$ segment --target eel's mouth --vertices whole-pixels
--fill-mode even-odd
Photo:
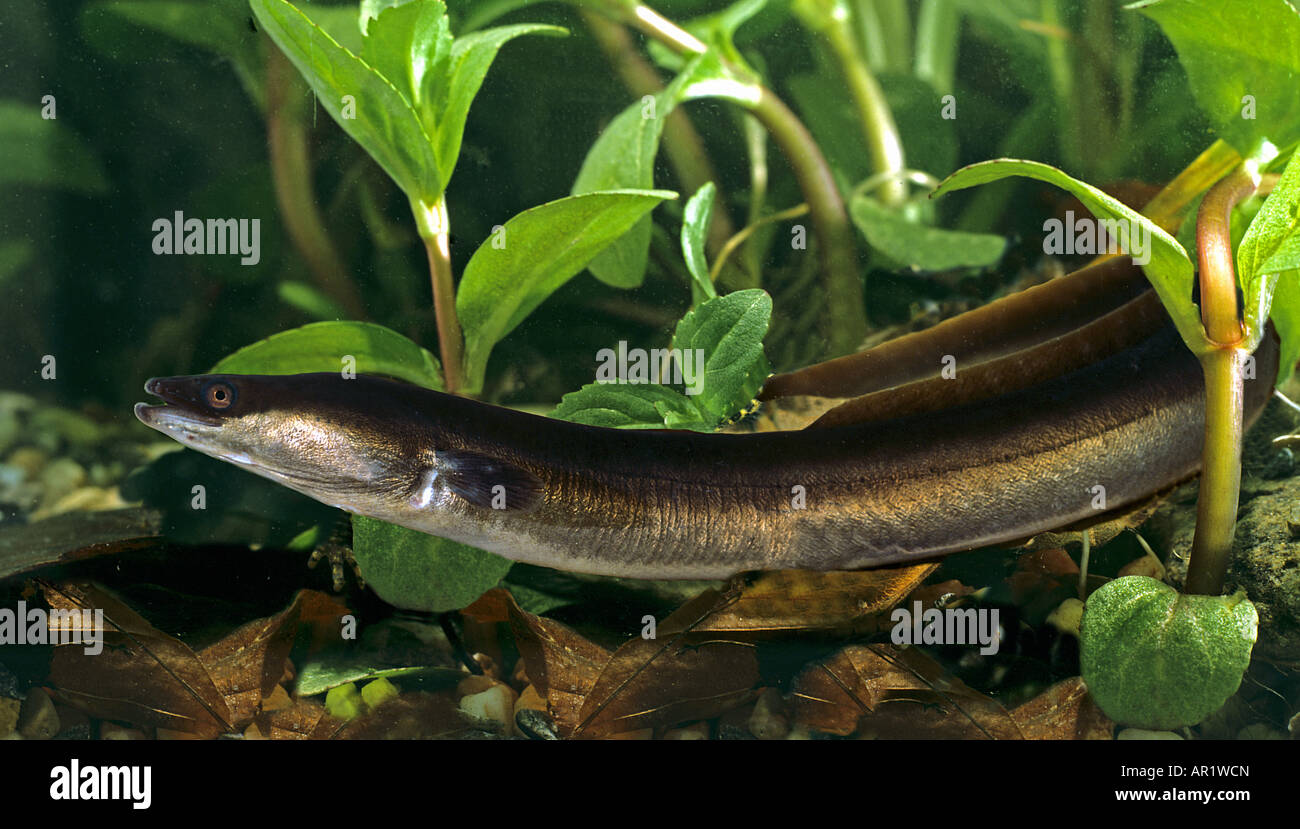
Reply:
[[[178,382],[187,378],[151,378],[144,386],[145,391],[164,400],[164,404],[137,403],[134,408],[135,415],[144,424],[160,431],[169,431],[199,428],[220,428],[223,424],[222,419],[203,410],[186,392],[186,386]]]

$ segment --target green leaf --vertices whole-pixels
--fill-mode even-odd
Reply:
[[[688,355],[698,348],[704,351],[704,376],[700,393],[692,398],[693,403],[719,423],[733,416],[752,402],[771,371],[763,350],[762,341],[768,329],[772,307],[771,298],[762,289],[747,289],[709,300],[686,314],[676,327],[671,347],[681,351],[689,366],[695,363]]]
[[[436,123],[431,123],[423,106],[426,82],[441,83],[450,57],[453,40],[444,4],[435,0],[419,0],[383,9],[372,19],[363,18],[366,29],[360,57],[391,83],[414,109],[421,114],[425,131],[432,136],[435,132]],[[451,166],[443,164],[443,169],[449,170]]]
[[[590,148],[571,190],[574,195],[598,191],[628,188],[649,189],[654,185],[653,170],[665,119],[679,103],[701,97],[722,97],[751,105],[758,97],[758,85],[735,78],[723,66],[716,53],[710,51],[694,58],[662,92],[650,99],[635,102],[614,118]],[[639,286],[644,278],[651,235],[650,217],[646,217],[594,261],[590,267],[592,274],[605,283],[621,289]]]
[[[220,54],[230,60],[243,87],[260,109],[265,107],[265,81],[264,62],[256,34],[247,27],[248,3],[244,0],[209,0],[205,3],[185,0],[111,0],[106,2],[87,5],[86,11],[103,9],[140,25],[159,31],[176,40]]]
[[[705,242],[712,217],[716,188],[712,182],[706,182],[685,205],[681,235],[681,244],[685,261],[693,280],[693,290],[694,304],[698,304],[702,298],[714,298],[718,296],[710,277],[705,254]]]
[[[1280,388],[1290,379],[1300,358],[1300,269],[1293,269],[1278,274],[1270,314],[1279,334],[1281,342],[1280,366],[1276,385]]]
[[[468,389],[480,389],[491,350],[542,302],[589,263],[592,258],[662,200],[677,197],[670,191],[631,191],[595,192],[559,199],[525,211],[507,221],[502,232],[480,246],[466,266],[457,294],[457,312],[466,333],[465,363]],[[505,240],[498,248],[497,239]]]
[[[1029,177],[1056,185],[1072,193],[1099,219],[1118,220],[1127,228],[1138,227],[1143,234],[1149,234],[1149,262],[1142,267],[1189,348],[1198,353],[1204,348],[1207,341],[1200,319],[1199,311],[1192,301],[1193,265],[1186,252],[1175,239],[1148,219],[1097,188],[1075,179],[1056,168],[1037,162],[1014,159],[999,159],[966,166],[945,178],[935,190],[931,197],[1016,175]]]
[[[941,271],[959,268],[976,268],[992,265],[1000,259],[1006,247],[1006,239],[997,235],[947,230],[916,224],[880,204],[869,196],[859,195],[851,203],[851,218],[873,247],[903,265],[920,271]]]
[[[1199,105],[1223,137],[1245,157],[1253,156],[1262,139],[1282,148],[1300,138],[1300,96],[1295,95],[1300,69],[1300,13],[1285,0],[1158,0],[1129,5],[1157,22],[1176,49]]]
[[[469,109],[501,47],[514,38],[529,34],[540,34],[552,36],[567,36],[568,31],[561,27],[538,24],[522,24],[495,28],[455,38],[451,53],[448,79],[445,85],[445,97],[437,101],[437,156],[449,180],[458,158]]]
[[[1238,280],[1243,290],[1245,323],[1249,340],[1255,342],[1268,315],[1279,273],[1300,268],[1300,152],[1293,155],[1281,177],[1251,223],[1237,248],[1236,261]]]
[[[286,280],[277,284],[277,293],[282,301],[317,320],[340,320],[347,316],[346,312],[332,299],[313,286],[299,281]]]
[[[249,0],[261,28],[273,39],[307,81],[326,110],[352,138],[359,143],[408,195],[432,203],[442,194],[447,173],[439,167],[431,139],[421,123],[419,116],[396,86],[363,60],[342,46],[302,12],[284,0]],[[344,117],[345,105],[354,117]]]
[[[0,157],[5,161],[0,167],[0,183],[7,185],[29,185],[55,188],[90,194],[101,194],[108,191],[108,182],[102,167],[92,148],[72,131],[57,120],[42,118],[42,107],[32,106],[12,100],[0,100]]]
[[[355,368],[357,373],[384,375],[436,390],[443,390],[442,372],[437,359],[427,351],[403,336],[383,326],[356,321],[331,321],[314,323],[279,333],[238,350],[220,361],[212,369],[212,373],[253,374],[288,374],[312,372],[338,372],[344,368],[343,358],[349,355],[356,359]]]
[[[699,431],[712,431],[716,424],[704,420],[702,414],[689,398],[675,390],[659,384],[627,384],[593,383],[584,386],[579,390],[565,395],[550,417],[595,426],[638,429],[642,428],[663,429],[671,418],[675,425],[669,428],[692,428]]]
[[[353,515],[353,550],[360,570],[368,585],[386,602],[400,608],[430,612],[441,612],[463,608],[500,582],[512,565],[509,560],[464,544],[362,516]]]
[[[1149,577],[1127,576],[1110,582],[1088,596],[1080,633],[1082,675],[1094,700],[1108,716],[1120,723],[1145,728],[1168,729],[1197,724],[1219,709],[1239,686],[1256,639],[1258,619],[1254,605],[1241,594],[1230,597],[1183,595],[1167,585]]]

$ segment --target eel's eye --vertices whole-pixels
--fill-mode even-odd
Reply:
[[[215,409],[226,409],[234,403],[236,395],[234,388],[229,384],[217,381],[206,386],[203,391],[204,399],[209,406]]]

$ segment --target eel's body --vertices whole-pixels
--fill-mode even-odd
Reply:
[[[582,572],[644,578],[717,578],[752,569],[852,569],[916,559],[1033,536],[1141,500],[1197,472],[1203,437],[1203,381],[1200,367],[1149,294],[1114,313],[1141,311],[1145,328],[1104,316],[1095,322],[1119,338],[1109,354],[1081,365],[1078,345],[1055,335],[1025,353],[1060,357],[1068,371],[1041,371],[1005,393],[985,398],[939,379],[880,393],[890,401],[917,398],[900,407],[878,406],[845,425],[740,435],[605,429],[551,420],[378,378],[314,374],[275,376],[217,375],[155,379],[145,387],[170,405],[136,407],[140,420],[194,448],[227,460],[340,508],[468,543],[518,561]],[[1266,403],[1277,371],[1278,347],[1270,335],[1256,354],[1256,379],[1246,381],[1246,418],[1252,422]],[[1001,367],[1035,363],[1012,354]]]

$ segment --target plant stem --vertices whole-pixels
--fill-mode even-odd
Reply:
[[[321,291],[340,305],[350,318],[364,320],[367,316],[357,288],[343,267],[316,205],[305,129],[300,113],[288,96],[297,74],[279,49],[268,49],[267,64],[267,138],[273,185],[287,233]]]
[[[1175,233],[1182,220],[1183,213],[1196,197],[1222,178],[1241,162],[1241,156],[1229,145],[1221,139],[1216,141],[1202,153],[1170,182],[1143,208],[1142,213],[1167,232]]]
[[[657,72],[637,51],[633,40],[622,25],[587,9],[580,9],[581,15],[599,46],[627,89],[637,98],[662,92],[664,87]],[[682,108],[675,108],[665,118],[662,139],[662,144],[671,166],[684,190],[692,194],[706,183],[720,180],[712,164],[703,141]],[[708,232],[707,247],[710,254],[715,256],[735,231],[724,208],[713,212]],[[726,205],[726,198],[720,192],[716,203],[720,206]]]
[[[825,158],[812,136],[791,110],[767,88],[760,86],[758,100],[748,108],[770,133],[789,162],[810,209],[819,244],[830,311],[824,328],[829,355],[841,355],[857,350],[865,337],[867,325],[853,232],[845,207]],[[700,40],[646,6],[638,4],[627,23],[681,53],[698,54],[708,49]]]
[[[1244,348],[1215,348],[1201,356],[1206,389],[1206,411],[1203,459],[1197,508],[1197,522],[1185,588],[1188,594],[1221,595],[1234,533],[1239,497],[1241,445],[1243,430],[1243,381],[1240,368]]]
[[[954,0],[922,0],[918,17],[916,39],[915,73],[920,79],[928,81],[941,94],[952,93],[958,43],[959,15]]]
[[[1234,536],[1239,497],[1244,388],[1242,373],[1243,358],[1249,353],[1242,343],[1243,331],[1237,309],[1236,282],[1231,245],[1229,220],[1232,207],[1253,194],[1258,183],[1258,174],[1240,165],[1207,192],[1197,216],[1197,239],[1202,319],[1209,342],[1200,356],[1206,388],[1205,432],[1196,528],[1186,586],[1188,593],[1220,595]]]
[[[1209,338],[1215,346],[1235,346],[1243,339],[1243,329],[1238,316],[1235,273],[1230,231],[1230,218],[1232,207],[1254,194],[1259,178],[1252,175],[1241,165],[1210,189],[1202,201],[1197,218],[1197,242],[1202,320]]]
[[[424,244],[429,265],[440,351],[446,388],[451,394],[463,390],[463,359],[464,343],[455,305],[455,291],[449,249],[449,221],[444,193],[432,205],[412,199],[412,206],[420,236]]]
[[[758,101],[751,110],[782,148],[808,203],[812,220],[816,228],[826,285],[828,310],[825,332],[829,353],[836,355],[851,353],[859,348],[867,332],[862,283],[859,277],[855,242],[844,204],[829,167],[810,133],[782,101],[764,87]]]
[[[858,114],[859,124],[872,160],[874,173],[900,173],[905,167],[904,155],[898,130],[882,89],[855,45],[848,20],[832,17],[823,32],[846,80]],[[880,201],[889,206],[896,206],[905,201],[907,194],[906,182],[892,177],[879,190]]]

